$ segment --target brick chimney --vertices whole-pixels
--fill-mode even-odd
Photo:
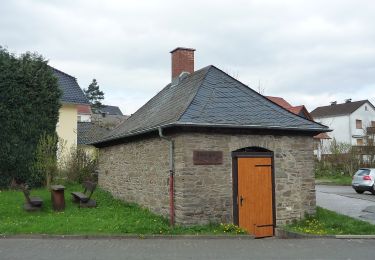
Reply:
[[[172,81],[176,78],[183,72],[193,73],[194,71],[194,53],[195,49],[189,48],[177,47],[177,48],[171,51],[172,71]]]

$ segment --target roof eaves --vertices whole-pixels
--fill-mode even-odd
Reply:
[[[61,104],[76,105],[84,105],[91,104],[89,102],[85,103],[79,102],[72,102],[61,100],[60,99]]]
[[[338,114],[332,114],[328,115],[318,116],[311,115],[314,119],[327,118],[329,118],[339,116],[344,116],[352,114],[350,113],[342,113]]]
[[[183,122],[176,122],[174,123],[170,123],[145,129],[138,131],[130,132],[124,135],[118,136],[112,136],[108,138],[89,144],[92,145],[97,145],[109,142],[120,139],[123,139],[140,135],[148,133],[154,131],[158,130],[160,128],[165,128],[177,126],[202,127],[216,127],[221,128],[254,129],[282,130],[290,131],[309,132],[314,132],[318,133],[327,132],[331,132],[332,130],[325,126],[322,128],[310,128],[310,129],[295,127],[268,126],[254,125],[246,125],[224,124],[197,123]]]
[[[327,127],[322,125],[324,127],[320,128],[310,128],[292,127],[272,126],[252,125],[247,125],[227,124],[221,124],[201,123],[180,122],[177,122],[172,125],[177,126],[192,126],[211,127],[215,127],[236,128],[241,128],[264,129],[285,130],[289,130],[307,132],[314,132],[318,131],[323,132],[328,132],[333,131]]]
[[[127,134],[115,136],[111,136],[107,138],[100,140],[96,142],[90,143],[90,145],[96,145],[109,142],[120,139],[131,137],[144,134],[157,130],[158,128],[162,128],[173,125],[174,124],[167,124],[165,125],[159,126],[155,126],[150,128],[144,129],[137,131],[127,133]]]

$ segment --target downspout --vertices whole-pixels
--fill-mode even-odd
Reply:
[[[174,141],[170,138],[164,136],[162,130],[164,130],[160,127],[158,128],[159,136],[160,138],[165,140],[169,142],[169,194],[170,204],[169,202],[170,209],[169,214],[170,212],[170,225],[173,226],[174,224],[175,209],[174,204]]]

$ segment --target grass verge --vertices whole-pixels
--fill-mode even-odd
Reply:
[[[341,185],[350,186],[351,186],[352,178],[353,177],[347,176],[337,175],[333,175],[331,176],[317,176],[316,178],[316,182],[320,184]]]
[[[319,207],[317,207],[316,215],[308,216],[304,219],[295,223],[286,226],[286,229],[293,232],[320,235],[375,235],[375,225],[359,220],[330,211]]]
[[[240,229],[232,224],[225,225],[213,224],[201,226],[185,227],[180,226],[170,227],[167,219],[152,213],[148,210],[140,207],[136,204],[126,203],[113,198],[110,194],[100,189],[96,189],[92,197],[99,205],[95,208],[80,208],[71,202],[71,197],[70,193],[73,191],[82,191],[81,185],[72,185],[66,187],[65,194],[66,209],[62,212],[54,212],[52,209],[50,192],[46,189],[37,189],[31,191],[31,196],[40,196],[44,201],[43,209],[39,212],[27,212],[23,210],[24,197],[21,191],[6,190],[0,191],[0,234],[58,234],[65,235],[69,234],[84,235],[96,235],[143,234],[238,234],[245,233]]]

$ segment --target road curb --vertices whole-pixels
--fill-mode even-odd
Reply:
[[[184,239],[204,239],[208,240],[221,239],[244,240],[250,240],[255,239],[254,236],[248,235],[141,235],[132,234],[126,235],[61,235],[39,234],[16,234],[8,235],[0,234],[0,239],[48,239],[87,240],[114,239],[118,240],[133,239],[163,239],[167,240]],[[275,238],[284,239],[375,239],[375,235],[316,235],[299,233],[290,231],[280,228],[275,228]]]
[[[340,239],[375,239],[375,235],[336,235],[335,238]]]
[[[299,233],[286,230],[281,228],[277,228],[275,231],[277,237],[281,239],[332,239],[375,239],[375,235],[316,235]]]
[[[119,239],[117,240],[126,239],[171,239],[169,240],[178,239],[224,239],[243,240],[254,239],[254,236],[248,235],[141,235],[143,234],[138,235],[134,234],[124,235],[60,235],[38,234],[20,234],[8,235],[0,234],[0,239],[73,239],[71,240],[78,239],[85,239],[89,240],[100,239]]]
[[[281,239],[306,239],[306,238],[310,239],[329,238],[335,238],[335,236],[333,235],[320,235],[306,234],[294,232],[280,228],[276,228],[275,231],[275,236]]]

